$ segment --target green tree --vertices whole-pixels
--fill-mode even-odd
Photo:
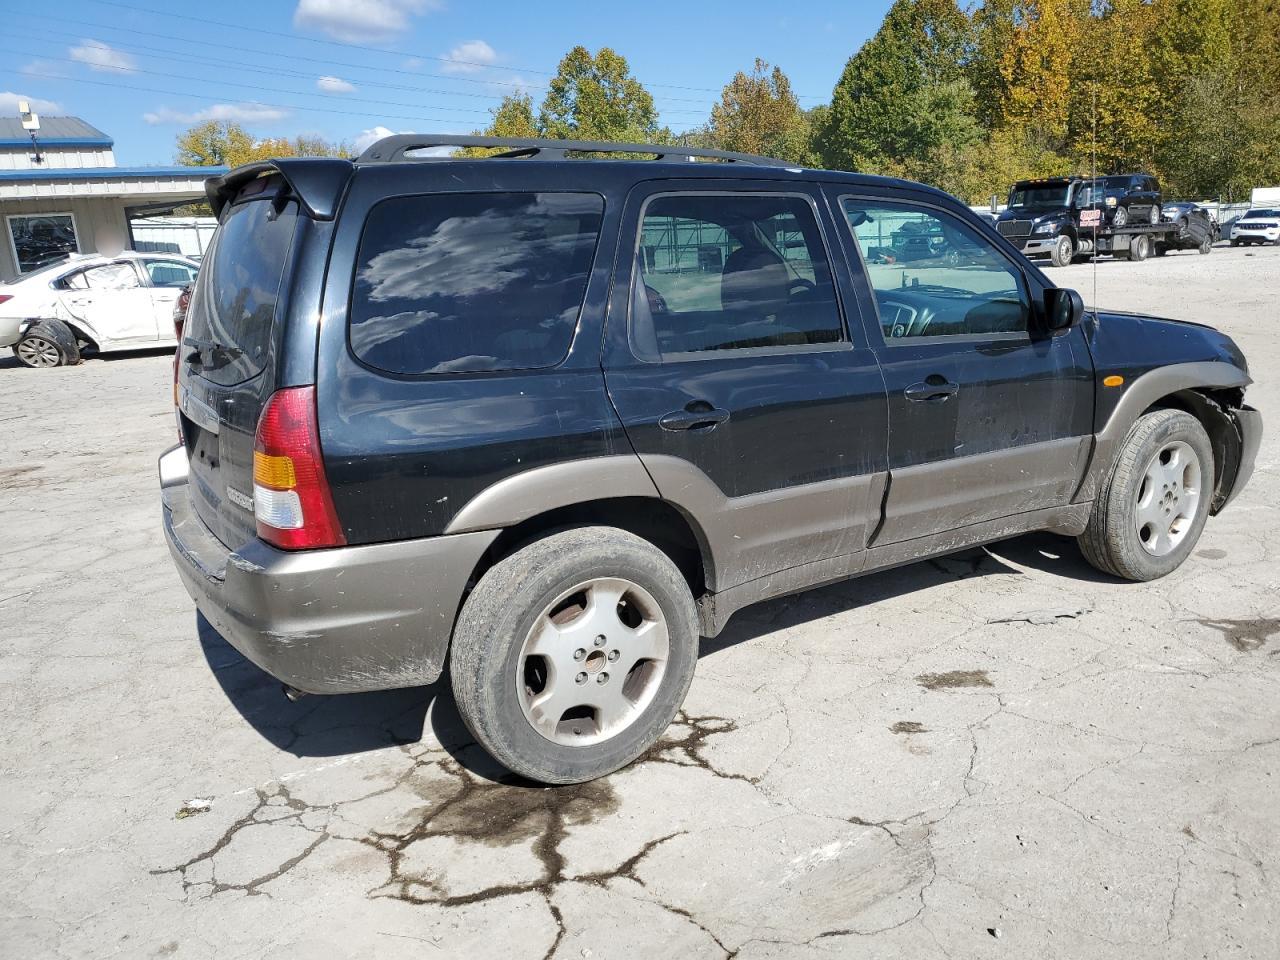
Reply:
[[[769,156],[804,165],[812,165],[810,127],[792,91],[790,81],[781,69],[757,58],[750,74],[739,71],[723,89],[720,102],[712,106],[708,133],[711,144],[718,149]]]
[[[609,48],[603,47],[593,56],[584,46],[575,46],[561,61],[540,109],[538,126],[544,136],[554,138],[622,142],[659,142],[670,138],[670,133],[659,127],[653,98],[638,80],[631,75],[626,59]]]
[[[878,32],[850,59],[835,88],[821,139],[823,159],[829,167],[873,171],[893,167],[910,167],[918,175],[927,177],[940,153],[966,149],[981,134],[974,112],[976,105],[964,69],[970,41],[970,22],[953,0],[895,0]]]
[[[478,136],[505,137],[516,139],[536,138],[543,135],[535,118],[531,96],[523,93],[513,93],[503,97],[498,107],[492,109],[492,121],[483,129],[474,132]],[[466,148],[458,151],[456,155],[464,157],[484,157],[500,151],[495,149],[485,148]]]
[[[176,162],[185,165],[224,165],[232,167],[259,160],[281,157],[300,156],[317,156],[350,157],[353,151],[345,143],[333,143],[318,137],[300,136],[293,138],[267,138],[255,140],[238,123],[221,121],[207,121],[190,128],[177,137]]]

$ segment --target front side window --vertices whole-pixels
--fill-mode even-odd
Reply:
[[[843,210],[857,240],[869,281],[877,298],[883,333],[887,341],[910,337],[967,336],[1024,332],[1027,328],[1029,300],[1022,274],[976,231],[951,216],[911,205],[862,201],[848,197],[842,201]]]
[[[71,254],[80,251],[73,216],[68,214],[12,215],[7,218],[9,236],[16,258],[19,272],[24,274],[66,259]]]
[[[375,368],[398,374],[413,375],[543,368],[556,365],[566,356],[579,318],[601,225],[604,201],[599,195],[582,193],[487,193],[479,194],[442,194],[385,200],[373,208],[366,223],[358,257],[350,314],[350,346],[358,358]]]
[[[842,341],[843,330],[830,268],[814,214],[808,201],[801,197],[745,194],[697,194],[658,196],[649,201],[644,211],[637,248],[636,276],[632,291],[631,334],[636,353],[647,359],[707,351],[808,346]]]

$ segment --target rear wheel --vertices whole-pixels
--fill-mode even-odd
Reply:
[[[14,354],[21,363],[31,368],[41,368],[77,364],[81,359],[75,335],[63,322],[54,319],[35,322],[13,347]]]
[[[1214,464],[1210,441],[1198,419],[1181,410],[1158,410],[1140,417],[1123,442],[1109,477],[1102,484],[1086,529],[1078,540],[1084,557],[1097,569],[1129,580],[1146,581],[1167,575],[1183,563],[1197,542],[1207,517],[1213,492]]]
[[[1159,223],[1161,219],[1161,207],[1159,204],[1155,204],[1150,208],[1148,221],[1150,224],[1155,225]]]
[[[1130,249],[1130,259],[1136,261],[1142,261],[1148,258],[1151,253],[1151,242],[1149,237],[1145,236],[1139,236],[1133,239]]]
[[[1201,243],[1197,251],[1202,255],[1207,255],[1211,253],[1213,244],[1211,238],[1205,238]]]
[[[632,762],[653,745],[678,711],[693,675],[699,633],[696,611],[686,580],[673,562],[652,544],[632,534],[611,527],[587,527],[560,532],[526,546],[489,569],[467,598],[455,629],[451,653],[452,684],[461,716],[476,739],[500,762],[522,776],[548,783],[576,783],[603,776]]]

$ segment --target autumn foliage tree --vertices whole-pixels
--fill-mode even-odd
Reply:
[[[789,79],[781,69],[757,58],[750,74],[739,71],[723,89],[720,101],[713,105],[707,131],[709,145],[723,150],[774,157],[803,165],[811,165],[814,161],[809,123],[792,90]]]
[[[349,157],[353,155],[350,147],[343,143],[335,143],[313,136],[253,138],[239,123],[225,121],[206,121],[190,128],[177,137],[176,163],[187,165],[224,165],[232,167],[259,160],[282,157],[308,156]]]

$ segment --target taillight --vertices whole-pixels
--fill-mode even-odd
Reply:
[[[260,417],[256,433],[254,459],[254,506],[259,538],[286,550],[340,546],[346,542],[334,508],[322,461],[317,425],[315,387],[308,386],[283,389],[272,395]]]
[[[14,298],[12,295],[6,295],[0,294],[0,304],[2,304]]]

